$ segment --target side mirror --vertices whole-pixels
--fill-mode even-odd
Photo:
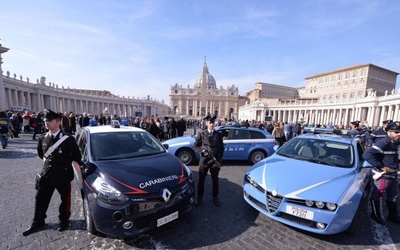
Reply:
[[[165,149],[168,149],[169,147],[169,145],[167,144],[162,144]]]

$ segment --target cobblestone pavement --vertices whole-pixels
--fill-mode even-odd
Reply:
[[[85,231],[85,224],[82,211],[82,203],[74,184],[72,195],[72,216],[69,230],[62,232],[57,232],[59,196],[56,191],[53,197],[48,211],[47,226],[43,231],[25,237],[20,234],[30,225],[33,214],[33,209],[35,192],[34,185],[34,175],[43,165],[36,153],[36,141],[32,141],[31,135],[22,134],[20,138],[10,139],[8,149],[0,149],[0,193],[1,197],[0,206],[0,217],[1,221],[0,234],[0,249],[236,249],[400,249],[400,231],[398,225],[390,224],[384,227],[374,224],[367,215],[366,207],[363,212],[361,224],[358,231],[355,235],[340,234],[331,236],[323,236],[308,233],[291,228],[267,218],[248,205],[242,198],[242,182],[244,173],[250,167],[248,163],[227,162],[221,170],[220,179],[220,207],[215,207],[212,202],[211,191],[211,180],[210,175],[206,180],[206,192],[202,206],[194,209],[188,214],[164,226],[150,232],[125,240],[112,238],[101,235],[91,235]],[[189,166],[193,171],[197,176],[197,166]]]

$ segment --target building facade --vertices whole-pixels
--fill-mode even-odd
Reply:
[[[119,116],[123,115],[127,117],[140,116],[148,116],[155,115],[164,116],[170,113],[169,106],[163,102],[151,99],[150,96],[141,99],[137,98],[121,97],[114,95],[109,91],[99,90],[73,89],[61,87],[52,83],[46,83],[46,78],[42,76],[41,78],[36,80],[36,83],[31,83],[28,77],[25,81],[22,76],[17,77],[15,73],[12,75],[7,71],[5,76],[1,67],[2,61],[2,54],[10,49],[0,46],[0,110],[9,110],[15,107],[23,107],[33,111],[41,111],[46,108],[62,113],[71,111],[78,114],[83,113],[99,114],[107,112],[112,115],[115,114]]]
[[[398,73],[372,64],[362,64],[320,74],[306,78],[306,86],[298,89],[298,93],[296,98],[287,98],[286,96],[278,95],[274,98],[263,98],[262,92],[271,90],[266,85],[261,92],[257,82],[255,89],[251,92],[258,93],[258,98],[253,96],[249,102],[239,108],[239,119],[246,120],[250,120],[265,121],[266,117],[272,117],[273,121],[293,122],[302,121],[306,123],[325,124],[332,123],[336,125],[342,125],[347,126],[351,121],[358,120],[362,121],[366,120],[370,126],[379,126],[385,119],[400,120],[400,93],[395,91],[396,85],[396,81]],[[294,90],[288,89],[288,94],[292,94]]]
[[[222,118],[237,118],[238,110],[238,106],[245,104],[246,98],[239,96],[239,89],[234,85],[225,88],[221,86],[217,88],[216,82],[213,76],[209,72],[206,62],[204,62],[203,71],[202,75],[197,80],[193,87],[188,86],[185,88],[177,83],[170,88],[170,107],[174,116],[183,116],[189,119],[199,119],[203,118],[208,114],[216,114],[217,117]]]

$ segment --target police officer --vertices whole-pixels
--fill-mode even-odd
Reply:
[[[369,131],[367,127],[362,125],[363,124],[359,121],[353,121],[350,126],[351,130],[351,134],[360,139],[361,144],[365,147],[368,135],[369,135]]]
[[[42,177],[39,185],[37,185],[37,189],[33,222],[29,228],[21,234],[26,236],[39,230],[45,226],[46,213],[52,196],[56,189],[61,197],[61,203],[59,207],[59,224],[58,231],[63,231],[67,229],[69,225],[71,194],[71,182],[74,177],[72,161],[76,161],[81,166],[83,165],[81,158],[81,154],[73,136],[62,135],[60,128],[62,121],[62,115],[45,108],[44,115],[45,126],[49,131],[39,136],[37,147],[38,156],[44,160],[44,165],[41,173]],[[58,146],[56,145],[58,140],[61,140]]]
[[[389,124],[393,121],[391,120],[386,120],[382,122],[382,127],[381,127],[378,129],[373,131],[370,135],[368,139],[368,146],[372,146],[377,140],[387,136],[385,135],[387,135],[385,130],[388,124]]]
[[[208,171],[210,171],[212,179],[212,189],[213,201],[215,206],[219,206],[218,193],[219,195],[219,181],[218,177],[224,151],[223,139],[223,135],[221,133],[214,130],[216,116],[208,115],[205,119],[207,120],[206,123],[207,128],[200,132],[199,132],[194,144],[195,150],[200,153],[201,156],[199,162],[199,170],[198,191],[197,206],[201,205],[204,192],[204,184]]]
[[[381,210],[381,198],[384,192],[386,192],[386,203],[389,213],[387,220],[400,223],[400,219],[398,214],[396,201],[399,194],[399,190],[397,178],[397,172],[399,169],[399,162],[397,150],[400,137],[400,122],[391,122],[386,128],[387,135],[381,139],[377,140],[374,145],[366,150],[363,155],[363,158],[373,166],[374,178],[374,184],[372,188],[370,199],[372,210],[371,218],[380,224],[385,225],[385,221],[382,217]]]

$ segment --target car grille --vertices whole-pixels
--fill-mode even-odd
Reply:
[[[279,207],[282,201],[283,197],[279,195],[273,196],[271,192],[267,191],[266,197],[267,203],[267,207],[270,213],[275,213]]]
[[[249,196],[248,198],[254,203],[258,206],[265,210],[267,210],[266,205],[254,198],[255,197]]]

